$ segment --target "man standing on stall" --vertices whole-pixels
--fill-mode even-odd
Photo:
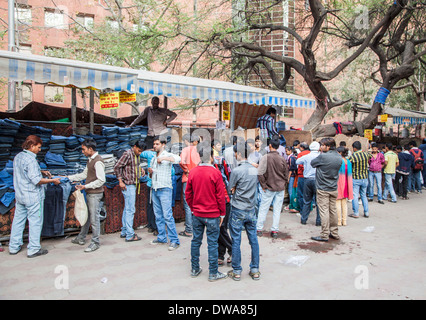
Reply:
[[[176,113],[168,109],[159,107],[160,101],[158,97],[154,96],[151,100],[152,106],[146,107],[142,113],[130,124],[130,128],[134,126],[141,122],[142,120],[147,119],[148,125],[148,133],[145,142],[147,146],[147,149],[151,149],[153,146],[153,141],[154,137],[166,133],[167,129],[167,125],[177,117]]]
[[[123,194],[125,203],[122,218],[122,223],[121,238],[126,238],[126,242],[137,241],[142,239],[135,233],[133,228],[136,198],[136,194],[140,192],[140,177],[144,176],[145,174],[144,170],[140,167],[140,155],[145,148],[145,144],[142,140],[138,140],[132,148],[125,151],[114,167],[114,173],[119,181],[119,185]]]
[[[100,217],[99,213],[100,209],[100,204],[104,194],[103,186],[106,181],[105,174],[105,166],[102,158],[96,150],[96,140],[89,138],[82,142],[82,152],[88,159],[86,167],[82,173],[68,176],[68,179],[72,182],[86,180],[84,185],[81,184],[76,186],[76,189],[86,191],[86,195],[89,218],[82,228],[78,236],[70,242],[84,246],[90,225],[92,230],[92,237],[90,245],[83,252],[92,252],[96,250],[100,247],[100,243],[99,239],[100,235]]]
[[[52,179],[50,173],[41,170],[36,158],[37,154],[41,151],[42,141],[38,136],[30,135],[26,139],[22,146],[24,150],[15,156],[13,163],[13,181],[15,192],[15,202],[16,200],[15,210],[10,237],[9,248],[9,254],[14,255],[21,251],[23,243],[23,233],[27,219],[29,223],[29,243],[27,249],[27,257],[31,258],[47,254],[48,250],[41,248],[40,241],[41,233],[43,225],[43,214],[44,190],[41,185],[51,183],[58,185],[60,184],[60,178]],[[49,177],[50,178],[43,178],[43,174]]]

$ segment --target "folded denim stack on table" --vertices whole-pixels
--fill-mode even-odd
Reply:
[[[51,138],[50,143],[50,147],[49,151],[52,153],[59,154],[64,154],[66,148],[66,144],[65,143],[67,139],[67,137],[63,136],[52,135]]]
[[[35,126],[36,132],[35,134],[40,137],[42,141],[42,145],[41,150],[37,155],[37,159],[40,161],[43,160],[47,152],[50,148],[50,142],[52,134],[52,129],[49,129],[38,126]]]
[[[95,140],[97,147],[96,147],[99,154],[102,154],[107,153],[106,150],[106,146],[107,142],[109,139],[108,137],[101,135],[91,134],[89,137]]]
[[[65,140],[65,151],[63,155],[63,158],[69,167],[70,163],[73,167],[75,163],[79,163],[80,159],[81,149],[81,145],[79,140],[77,136],[72,135]]]
[[[118,186],[119,182],[115,175],[111,174],[106,174],[105,178],[106,178],[105,186],[110,189],[113,189],[117,184]]]
[[[113,127],[109,127],[103,126],[102,129],[102,135],[109,138],[109,140],[112,139],[116,139],[118,136],[119,127],[115,126]]]
[[[59,154],[48,151],[46,154],[45,159],[44,159],[48,169],[51,173],[53,172],[58,175],[60,175],[61,174],[57,173],[58,171],[63,172],[65,172],[65,176],[66,174],[67,164],[64,160],[62,156]]]
[[[101,156],[104,162],[105,166],[105,173],[108,174],[113,174],[114,172],[114,167],[117,161],[113,154],[102,154]]]
[[[10,160],[11,152],[14,142],[16,136],[19,131],[21,124],[15,121],[7,119],[2,119],[4,120],[0,120],[0,168],[4,167],[8,160]]]
[[[132,133],[139,133],[140,135],[139,139],[145,141],[145,140],[147,136],[148,131],[148,127],[144,126],[136,126],[132,127]]]

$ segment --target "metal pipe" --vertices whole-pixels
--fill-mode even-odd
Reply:
[[[12,52],[16,51],[15,36],[15,0],[8,0],[8,50]],[[8,112],[16,112],[16,81],[8,81]]]

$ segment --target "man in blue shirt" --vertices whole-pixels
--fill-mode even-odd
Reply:
[[[267,111],[265,115],[259,118],[258,118],[257,122],[256,127],[261,129],[261,137],[264,138],[270,138],[270,140],[274,136],[279,134],[276,129],[275,118],[276,114],[276,110],[272,107],[267,110]]]
[[[37,154],[41,151],[42,141],[38,136],[29,135],[22,146],[24,150],[15,156],[13,166],[13,173],[16,203],[9,244],[9,254],[14,255],[21,251],[23,243],[23,233],[27,218],[29,223],[29,240],[27,257],[31,258],[47,254],[47,250],[41,248],[40,242],[40,238],[43,225],[43,215],[44,193],[43,184],[53,183],[56,185],[60,185],[60,179],[43,178],[43,173],[51,178],[50,172],[42,172],[36,158]]]

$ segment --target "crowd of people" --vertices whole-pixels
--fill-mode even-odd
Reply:
[[[272,206],[271,238],[278,238],[280,220],[286,193],[289,199],[289,205],[283,208],[292,213],[299,213],[301,225],[305,225],[312,210],[316,212],[315,224],[321,227],[320,234],[311,239],[324,242],[333,239],[339,240],[338,227],[347,225],[348,201],[352,201],[352,212],[349,216],[357,219],[360,215],[359,200],[362,204],[364,217],[369,218],[369,203],[377,192],[377,201],[382,204],[386,201],[397,202],[397,196],[406,201],[408,192],[420,192],[424,186],[424,150],[426,140],[418,149],[414,141],[402,147],[388,144],[380,152],[377,144],[371,144],[369,151],[363,151],[359,140],[353,143],[351,153],[343,142],[338,147],[334,138],[326,138],[310,143],[295,141],[292,146],[284,146],[281,137],[272,132],[264,146],[259,136],[255,140],[232,137],[230,145],[223,149],[221,141],[204,141],[195,134],[183,136],[184,147],[179,155],[167,151],[167,139],[162,136],[153,136],[147,141],[139,141],[122,154],[115,165],[114,170],[124,197],[121,236],[127,243],[143,239],[133,229],[136,195],[141,192],[141,177],[147,175],[148,198],[146,210],[148,223],[148,231],[157,237],[149,243],[153,245],[167,245],[170,252],[180,247],[179,237],[191,237],[191,277],[197,277],[202,271],[200,264],[200,249],[205,231],[208,245],[209,281],[215,281],[229,277],[236,281],[241,280],[241,234],[245,230],[251,247],[250,276],[253,280],[260,280],[258,237],[264,236],[266,218]],[[40,244],[40,232],[43,219],[43,185],[48,183],[61,184],[60,179],[40,170],[36,157],[43,143],[39,137],[32,135],[25,140],[23,151],[14,158],[14,180],[17,203],[10,236],[9,253],[15,256],[22,248],[23,242],[22,238],[25,222],[29,221],[29,234],[28,257],[36,257],[48,253]],[[65,177],[74,182],[86,181],[76,185],[76,189],[85,190],[89,218],[79,234],[71,243],[84,246],[90,226],[92,231],[91,242],[84,252],[92,252],[100,248],[99,210],[105,181],[105,164],[96,150],[96,141],[87,138],[82,144],[82,151],[88,159],[87,165],[82,173]],[[178,235],[172,209],[172,176],[175,165],[179,165],[183,172],[182,176],[185,218],[185,228]],[[227,274],[220,272],[218,268],[225,263],[225,255],[232,268]],[[141,159],[147,159],[148,166],[145,171],[141,166]]]

